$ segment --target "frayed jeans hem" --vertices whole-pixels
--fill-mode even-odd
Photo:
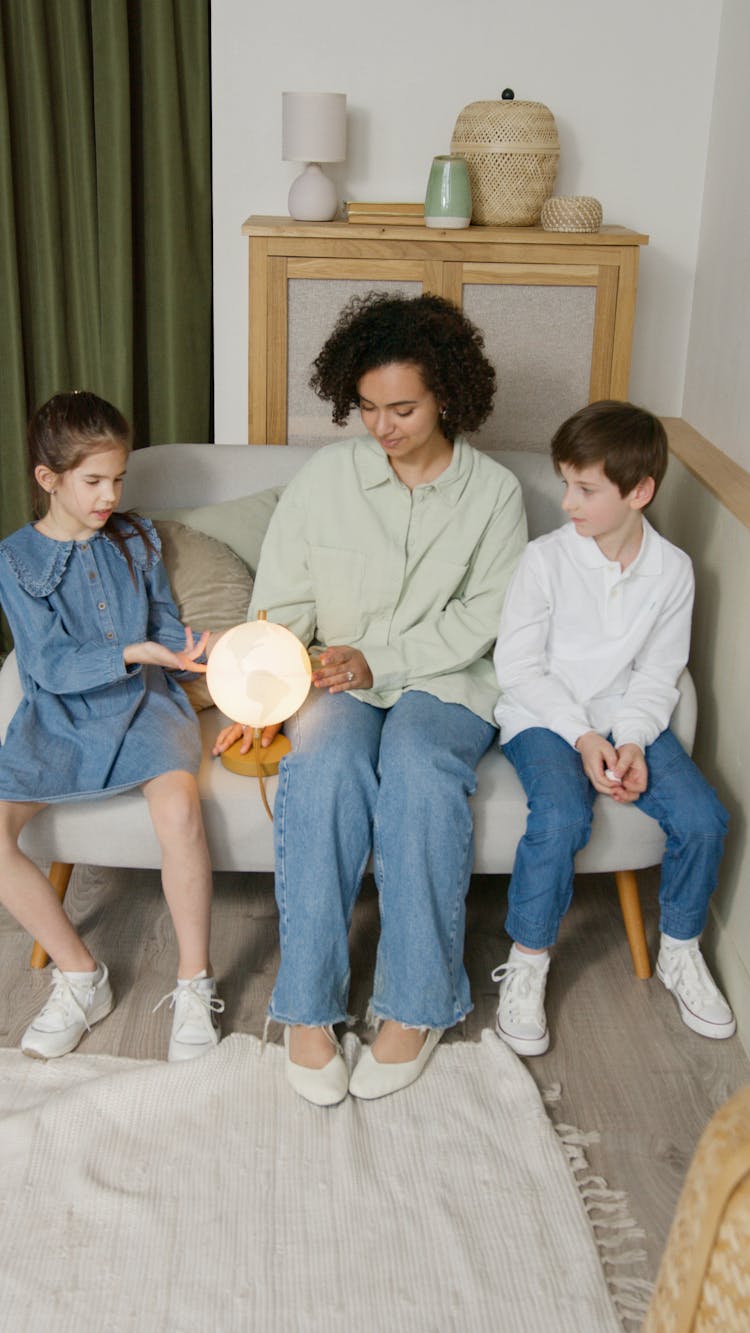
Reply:
[[[378,1031],[384,1021],[393,1021],[398,1023],[406,1030],[417,1030],[423,1032],[431,1030],[446,1030],[463,1021],[474,1008],[473,1002],[465,1010],[457,1012],[454,1017],[444,1021],[437,1022],[421,1020],[412,1021],[404,1019],[390,1012],[380,1012],[371,1000],[367,1008],[365,1021],[371,1029]]]

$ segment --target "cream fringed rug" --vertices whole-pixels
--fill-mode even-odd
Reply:
[[[137,1330],[141,1333],[445,1333],[609,1333],[619,1329],[590,1225],[562,1146],[530,1077],[518,1059],[489,1032],[480,1042],[439,1046],[421,1080],[397,1096],[366,1104],[349,1098],[338,1108],[319,1110],[298,1099],[285,1082],[281,1049],[242,1035],[229,1036],[212,1056],[182,1066],[78,1054],[48,1064],[0,1050],[0,1329],[12,1333]],[[349,1036],[346,1053],[355,1059],[358,1043]]]

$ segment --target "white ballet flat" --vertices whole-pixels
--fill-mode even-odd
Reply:
[[[290,1029],[287,1025],[284,1030],[285,1064],[286,1077],[295,1091],[306,1100],[318,1106],[328,1106],[338,1104],[346,1097],[349,1085],[348,1071],[341,1049],[332,1028],[327,1026],[323,1028],[334,1048],[334,1055],[327,1065],[319,1069],[304,1067],[292,1061],[289,1054]]]
[[[444,1029],[429,1029],[423,1045],[416,1058],[410,1062],[392,1063],[379,1062],[374,1056],[370,1047],[365,1049],[351,1076],[349,1090],[353,1096],[363,1099],[376,1099],[402,1089],[412,1083],[419,1077],[443,1034]]]

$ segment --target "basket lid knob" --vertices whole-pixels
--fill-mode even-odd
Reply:
[[[513,90],[510,88],[505,88],[501,95],[501,100],[509,101],[514,99],[515,95]]]

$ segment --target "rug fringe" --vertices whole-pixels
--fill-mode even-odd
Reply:
[[[640,1328],[648,1309],[653,1284],[642,1277],[622,1275],[617,1269],[624,1264],[644,1263],[647,1257],[646,1250],[633,1244],[644,1238],[645,1233],[630,1214],[626,1191],[610,1189],[605,1179],[592,1172],[585,1149],[601,1140],[598,1131],[585,1132],[574,1126],[558,1123],[554,1128],[563,1147],[591,1225],[613,1305],[624,1329]],[[541,1094],[546,1107],[561,1102],[561,1085],[555,1084]]]

